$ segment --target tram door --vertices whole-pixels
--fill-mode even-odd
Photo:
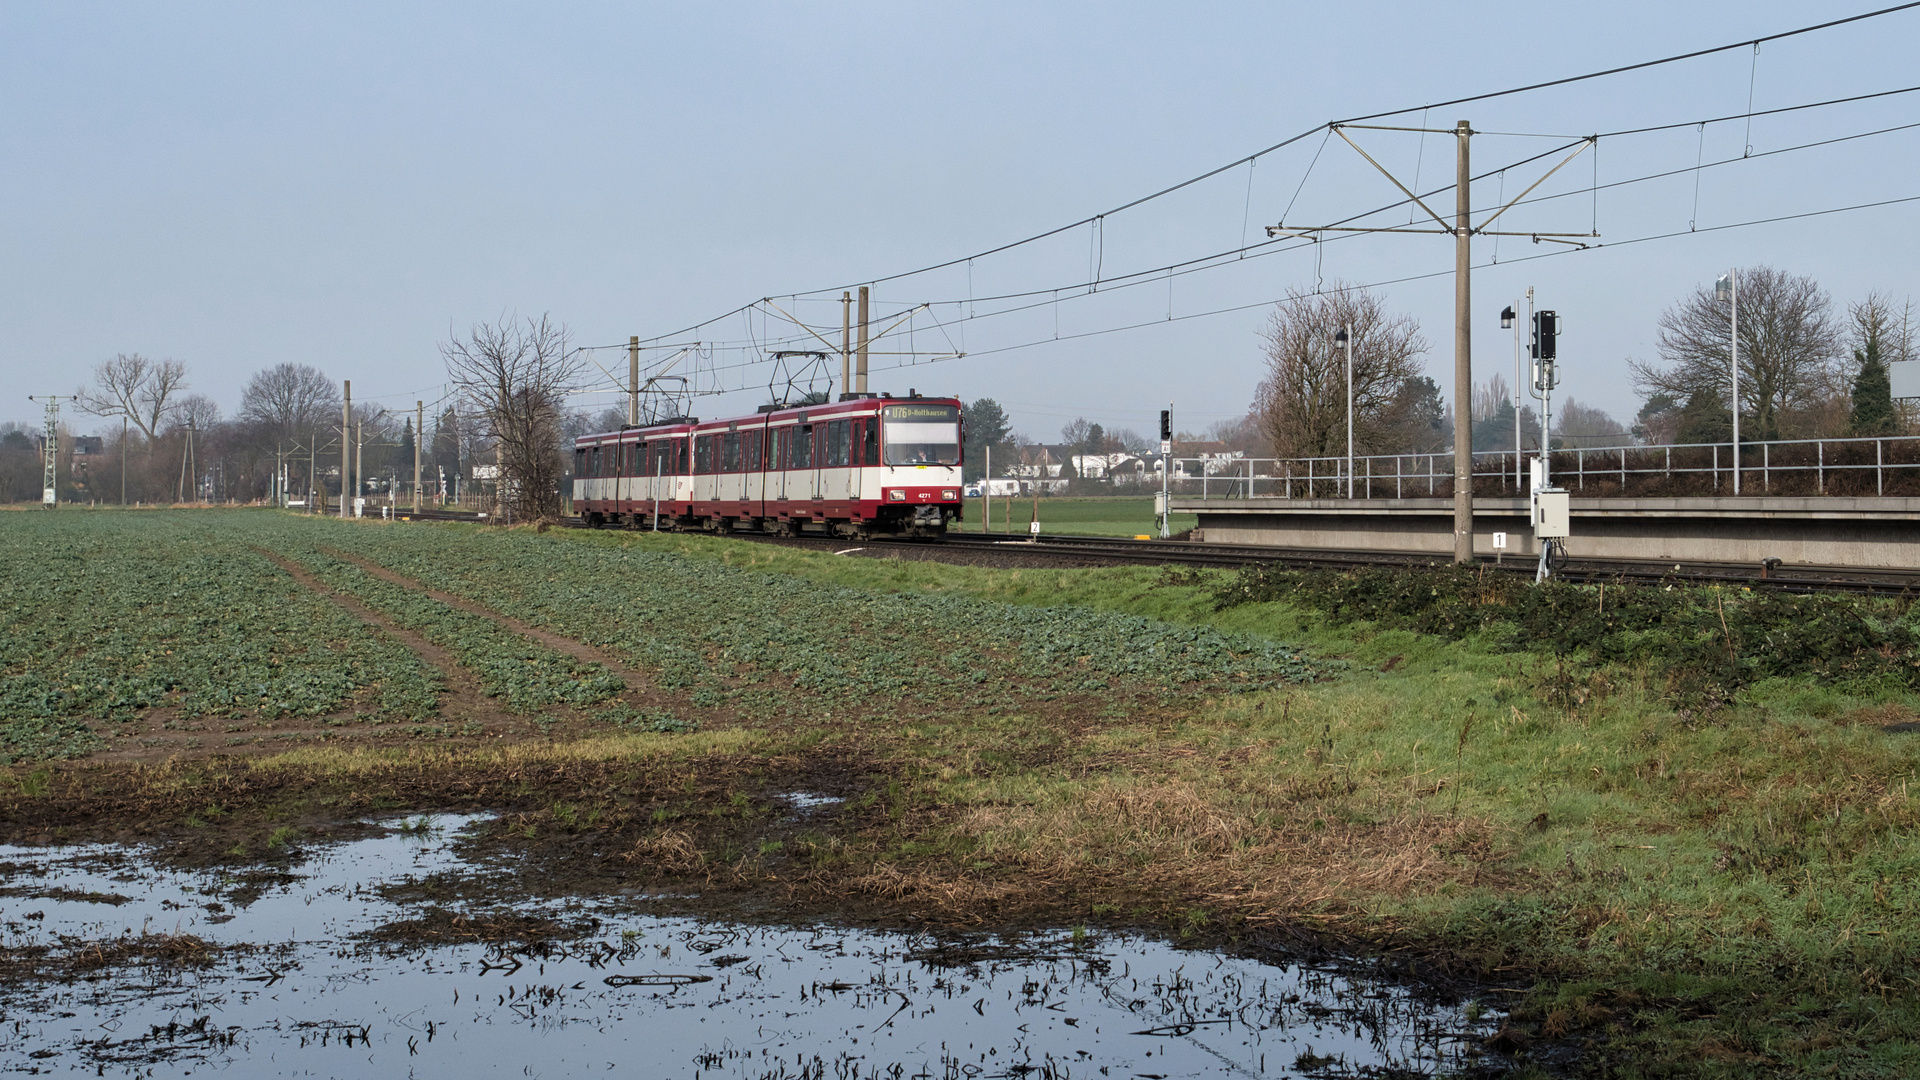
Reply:
[[[824,435],[822,442],[823,460],[817,496],[831,503],[843,503],[849,498],[851,453],[851,421],[845,417],[828,421],[822,426]]]
[[[757,516],[763,513],[765,478],[765,463],[762,451],[763,445],[764,427],[753,427],[738,432],[741,441],[740,458],[740,467],[742,474],[742,485],[741,498],[746,502],[748,513]]]

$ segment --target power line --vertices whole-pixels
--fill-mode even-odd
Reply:
[[[1617,67],[1438,102],[1389,110],[1318,124],[1260,150],[1096,214],[1010,242],[915,269],[828,288],[801,291],[800,295],[837,292],[862,284],[870,285],[899,280],[955,266],[1053,237],[1166,196],[1290,146],[1331,125],[1349,124],[1413,112],[1489,100],[1643,70],[1798,36],[1919,8],[1920,0],[1731,43]],[[646,342],[656,342],[662,337],[683,335],[750,310],[759,300],[669,333],[645,338]]]

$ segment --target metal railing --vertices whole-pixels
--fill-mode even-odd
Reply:
[[[1588,496],[1667,496],[1732,495],[1734,468],[1739,468],[1742,496],[1791,495],[1848,496],[1920,495],[1920,436],[1875,437],[1742,442],[1737,459],[1731,442],[1558,448],[1552,452],[1551,477],[1554,485]],[[1343,456],[1297,458],[1175,458],[1171,489],[1176,496],[1211,498],[1346,498],[1349,492],[1348,459]],[[1355,457],[1350,486],[1354,498],[1451,497],[1454,476],[1452,452]],[[1528,467],[1509,450],[1473,454],[1474,491],[1481,496],[1522,496]]]

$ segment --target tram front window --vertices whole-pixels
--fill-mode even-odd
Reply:
[[[883,459],[886,465],[958,465],[961,459],[959,410],[954,405],[887,405],[883,410]]]

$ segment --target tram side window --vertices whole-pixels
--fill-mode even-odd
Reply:
[[[576,478],[586,478],[586,450],[583,448],[576,448],[575,455],[574,474]]]
[[[714,471],[713,436],[698,436],[695,441],[695,473],[702,475],[710,474]]]
[[[590,453],[589,462],[589,475],[597,478],[602,475],[601,471],[602,455],[601,447],[594,447]]]
[[[827,424],[826,443],[826,467],[843,467],[850,464],[851,444],[851,434],[850,421],[846,419],[832,420]]]
[[[878,417],[868,417],[863,422],[864,433],[862,441],[864,446],[862,457],[862,463],[867,466],[880,466],[879,431]]]
[[[813,444],[812,427],[803,425],[788,429],[790,442],[787,466],[791,469],[807,469],[812,467],[813,455]]]
[[[763,460],[761,454],[763,433],[758,430],[746,432],[745,464],[748,471],[761,471]]]
[[[739,432],[727,432],[721,439],[721,452],[720,471],[727,473],[740,472],[741,464],[740,458],[741,442]]]

